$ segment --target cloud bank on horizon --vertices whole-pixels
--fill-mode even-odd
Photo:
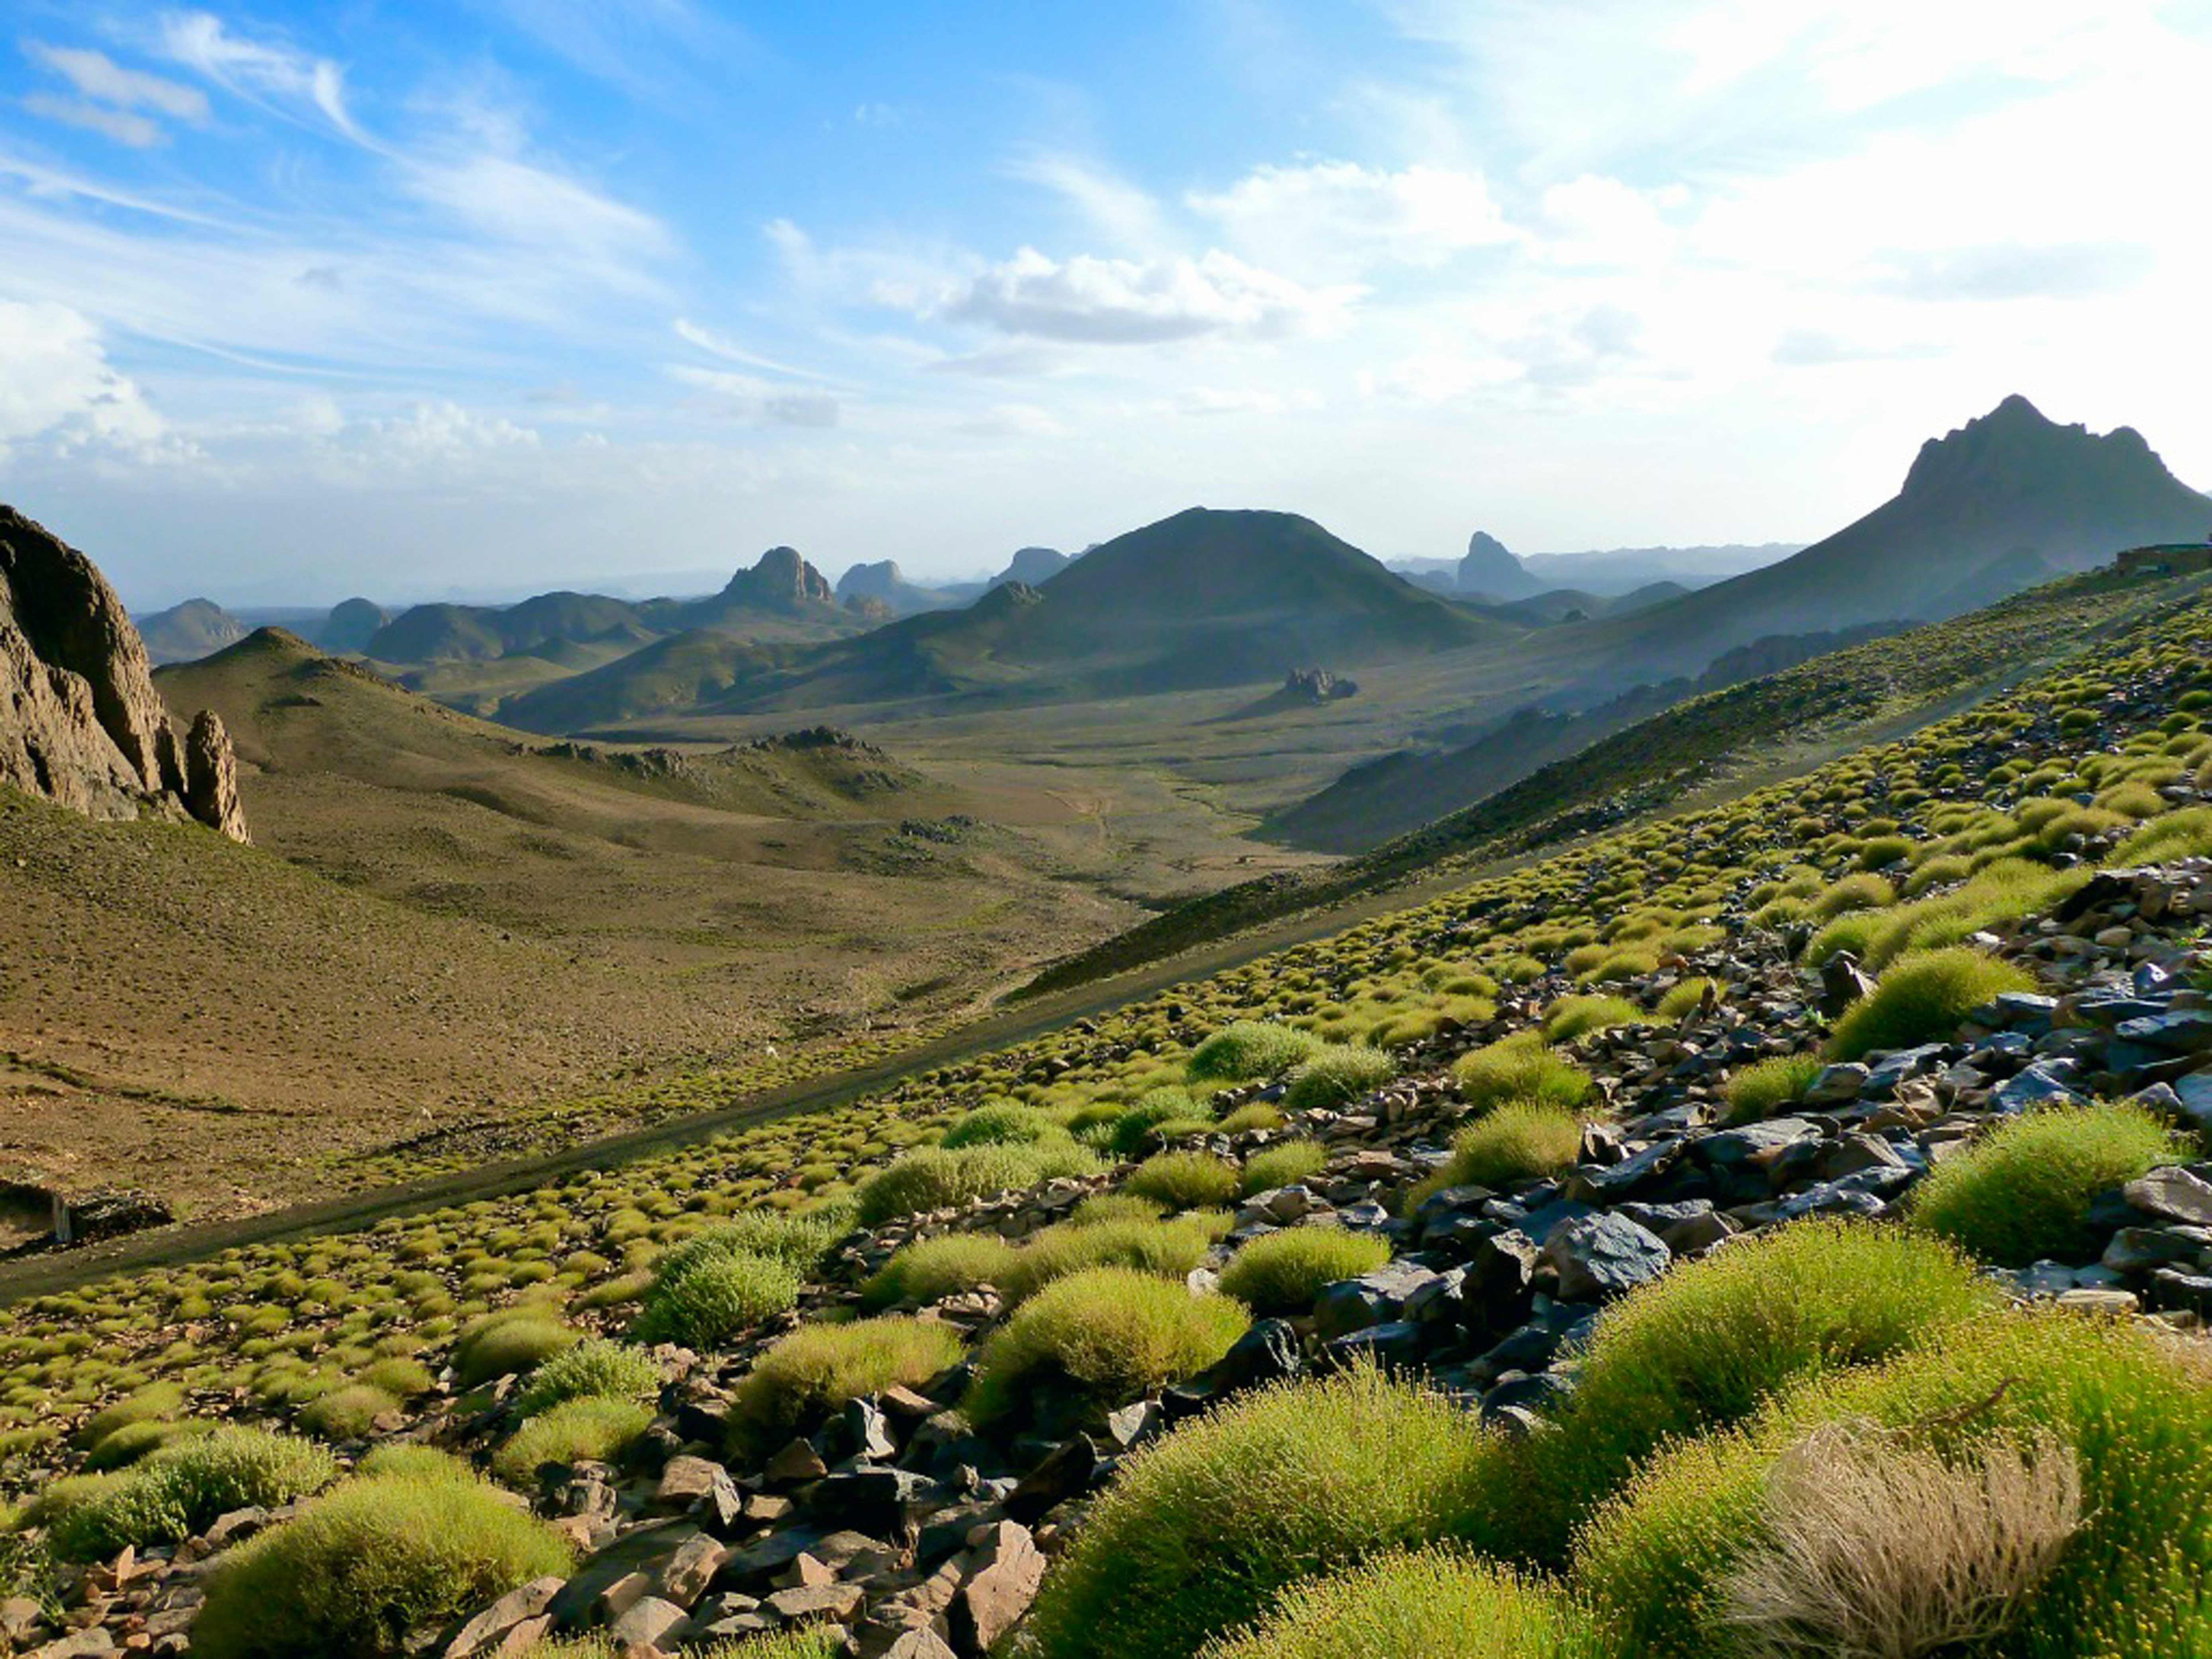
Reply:
[[[1889,493],[1918,441],[2023,390],[2057,419],[2138,425],[2185,478],[2212,476],[2212,416],[2192,375],[2210,230],[2193,208],[2212,169],[2195,114],[2212,76],[2212,13],[2154,0],[1377,0],[1340,6],[1146,0],[1112,9],[769,5],[692,0],[472,0],[450,7],[157,6],[15,0],[0,92],[0,493],[95,553],[141,604],[204,592],[236,603],[506,591],[726,568],[789,541],[827,568],[889,556],[925,578],[992,568],[1020,544],[1085,544],[1194,502],[1297,509],[1382,556],[1453,555],[1478,525],[1520,549],[1811,538]]]

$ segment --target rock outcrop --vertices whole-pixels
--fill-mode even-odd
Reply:
[[[237,792],[235,758],[220,720],[205,714],[181,744],[152,679],[147,652],[122,603],[90,560],[12,508],[0,507],[0,780],[88,816],[106,819],[131,818],[147,811],[191,816],[240,842],[248,838]]]

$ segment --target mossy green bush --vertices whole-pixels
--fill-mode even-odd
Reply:
[[[1778,1115],[1801,1103],[1811,1085],[1827,1062],[1816,1054],[1784,1055],[1756,1061],[1735,1072],[1725,1084],[1726,1122],[1734,1127]]]
[[[1542,1036],[1549,1042],[1569,1042],[1589,1034],[1638,1023],[1646,1018],[1642,1010],[1626,999],[1613,994],[1588,994],[1562,997],[1547,1008],[1542,1024]]]
[[[1383,1086],[1396,1077],[1396,1063],[1386,1051],[1361,1045],[1329,1043],[1316,1049],[1292,1071],[1284,1103],[1291,1111],[1340,1107]]]
[[[373,1362],[356,1375],[355,1382],[379,1389],[404,1401],[429,1392],[435,1385],[435,1376],[424,1363],[410,1356],[391,1355]]]
[[[744,1252],[718,1252],[690,1259],[673,1275],[659,1273],[629,1331],[633,1340],[645,1344],[668,1342],[702,1352],[716,1350],[796,1304],[802,1283],[797,1273],[782,1260]]]
[[[1074,1226],[1103,1225],[1110,1223],[1135,1220],[1158,1220],[1166,1213],[1164,1206],[1155,1200],[1124,1192],[1102,1192],[1091,1194],[1081,1200],[1061,1225]]]
[[[301,1410],[299,1425],[326,1438],[343,1441],[364,1437],[380,1416],[399,1412],[401,1401],[392,1393],[372,1383],[353,1383],[320,1395]]]
[[[1709,995],[1717,1002],[1724,995],[1725,988],[1721,981],[1709,975],[1695,975],[1683,979],[1668,990],[1656,1005],[1656,1014],[1661,1020],[1679,1021],[1704,1008]]]
[[[124,1547],[180,1540],[202,1530],[225,1512],[253,1506],[276,1507],[319,1490],[336,1477],[339,1466],[326,1450],[313,1442],[257,1429],[226,1428],[160,1449],[117,1474],[85,1477],[80,1483],[58,1482],[33,1506],[32,1518],[47,1528],[54,1553],[70,1560],[105,1560]]]
[[[211,1431],[214,1425],[192,1419],[172,1422],[152,1419],[129,1422],[100,1437],[87,1455],[81,1468],[87,1473],[102,1473],[120,1469],[166,1446]]]
[[[744,1255],[779,1260],[803,1279],[815,1272],[837,1242],[852,1229],[854,1218],[849,1205],[823,1205],[810,1209],[786,1212],[758,1211],[732,1216],[678,1243],[654,1262],[656,1273],[664,1280],[680,1277],[696,1265],[712,1257]]]
[[[1192,1080],[1233,1082],[1276,1078],[1310,1056],[1319,1043],[1310,1034],[1290,1025],[1241,1020],[1208,1036],[1191,1054],[1188,1073]]]
[[[1291,1586],[1397,1547],[1416,1546],[1462,1531],[1490,1496],[1503,1446],[1442,1397],[1362,1368],[1322,1382],[1272,1387],[1245,1395],[1144,1447],[1127,1461],[1045,1581],[1026,1629],[1037,1659],[1182,1659],[1260,1618]]]
[[[2045,1258],[2079,1263],[2094,1258],[2100,1243],[2085,1224],[2091,1200],[2160,1165],[2184,1160],[2191,1150],[2164,1122],[2131,1103],[2081,1106],[2052,1105],[2005,1121],[1966,1151],[1941,1163],[1912,1193],[1911,1224],[1948,1241],[1983,1261],[2024,1267]]]
[[[1390,1551],[1361,1565],[1292,1585],[1256,1625],[1237,1634],[1207,1644],[1200,1659],[1601,1659],[1594,1620],[1587,1609],[1555,1588],[1455,1549]]]
[[[1451,1159],[1439,1176],[1416,1190],[1423,1196],[1441,1187],[1467,1185],[1502,1188],[1561,1171],[1574,1164],[1583,1140],[1583,1125],[1574,1114],[1553,1103],[1536,1099],[1517,1098],[1506,1101],[1454,1134]]]
[[[1498,1536],[1484,1540],[1502,1555],[1522,1554],[1550,1565],[1563,1559],[1572,1527],[1620,1486],[1640,1461],[1667,1440],[1741,1421],[1784,1389],[1838,1368],[1875,1361],[1932,1340],[1944,1329],[1987,1312],[1994,1297],[1966,1259],[1941,1242],[1873,1224],[1808,1221],[1774,1230],[1669,1272],[1613,1304],[1600,1316],[1575,1392],[1558,1414],[1558,1430],[1528,1442],[1526,1491]]]
[[[1882,971],[1873,990],[1846,1011],[1833,1030],[1827,1049],[1831,1059],[1852,1061],[1871,1052],[1900,1049],[1951,1038],[1970,1012],[2002,993],[2034,991],[2034,977],[2017,966],[1969,947],[1952,948],[1903,955]]]
[[[514,1402],[518,1415],[532,1417],[568,1400],[592,1396],[643,1401],[656,1394],[659,1385],[659,1368],[650,1356],[633,1346],[597,1337],[580,1343],[545,1362],[534,1371]]]
[[[1042,1111],[1009,1101],[993,1102],[967,1112],[949,1127],[939,1145],[948,1150],[985,1145],[1028,1145],[1065,1139],[1068,1131]]]
[[[574,1565],[570,1551],[552,1531],[481,1484],[385,1477],[350,1481],[307,1507],[299,1516],[237,1547],[208,1580],[206,1601],[191,1632],[195,1659],[398,1659],[415,1632],[474,1612],[506,1592],[541,1576],[565,1575]]]
[[[1243,1245],[1221,1275],[1221,1289],[1262,1316],[1310,1312],[1316,1296],[1324,1285],[1370,1272],[1387,1263],[1392,1254],[1389,1241],[1376,1234],[1350,1231],[1340,1227],[1318,1225],[1288,1228],[1255,1238]]]
[[[1783,1452],[1823,1426],[1854,1425],[1905,1437],[1905,1443],[1956,1458],[2001,1440],[2019,1445],[2040,1433],[2074,1451],[2081,1486],[2081,1525],[2002,1641],[1984,1650],[2016,1659],[2170,1659],[2212,1650],[2212,1606],[2203,1595],[2203,1563],[2212,1557],[2212,1396],[2201,1354],[2137,1328],[2045,1310],[1966,1321],[1879,1365],[1834,1372],[1778,1397],[1738,1430],[1681,1443],[1655,1458],[1595,1517],[1577,1542],[1574,1577],[1596,1606],[1614,1651],[1685,1659],[1729,1650],[1727,1579],[1750,1551],[1766,1541],[1761,1518],[1770,1472]],[[1926,1552],[1937,1556],[1946,1540],[1929,1539]]]
[[[1279,1143],[1255,1152],[1246,1159],[1239,1190],[1247,1196],[1282,1187],[1301,1183],[1321,1172],[1327,1164],[1327,1150],[1318,1142],[1297,1139]]]
[[[1183,1086],[1172,1085],[1149,1089],[1116,1117],[1097,1141],[1118,1158],[1134,1158],[1148,1143],[1211,1127],[1208,1111]]]
[[[859,1221],[872,1227],[924,1212],[947,1207],[1012,1189],[1025,1188],[1057,1176],[1087,1176],[1099,1173],[1103,1167],[1094,1155],[1073,1143],[1042,1142],[1029,1146],[988,1145],[951,1151],[933,1147],[911,1151],[863,1183],[856,1194]]]
[[[999,1285],[1011,1304],[1023,1302],[1052,1282],[1097,1267],[1124,1267],[1179,1282],[1200,1263],[1212,1243],[1212,1229],[1201,1221],[1179,1218],[1173,1220],[1148,1219],[1062,1224],[1044,1230],[1013,1253]]]
[[[1878,908],[1893,902],[1896,896],[1893,884],[1885,878],[1868,872],[1844,877],[1826,889],[1810,904],[1810,913],[1814,919],[1825,922],[1850,911]]]
[[[1122,1182],[1122,1190],[1156,1201],[1174,1211],[1224,1204],[1237,1197],[1241,1187],[1241,1172],[1226,1160],[1207,1153],[1187,1151],[1159,1152],[1144,1162]]]
[[[453,1363],[457,1379],[464,1388],[472,1388],[503,1376],[526,1371],[579,1341],[582,1334],[565,1325],[551,1313],[524,1306],[518,1306],[483,1318],[463,1334],[453,1350]]]
[[[1594,1085],[1584,1070],[1553,1053],[1539,1032],[1525,1030],[1474,1050],[1455,1061],[1452,1074],[1463,1098],[1479,1110],[1515,1101],[1536,1103],[1570,1112],[1582,1103]]]
[[[737,1389],[732,1401],[732,1443],[750,1452],[770,1448],[829,1412],[841,1409],[848,1401],[896,1386],[919,1387],[958,1362],[964,1349],[959,1333],[945,1324],[910,1316],[890,1315],[842,1323],[819,1323],[803,1327],[781,1340],[761,1356]]]
[[[384,1477],[416,1480],[480,1481],[481,1478],[472,1468],[453,1454],[422,1443],[387,1441],[370,1449],[355,1467],[354,1474],[361,1478]]]
[[[653,1421],[652,1409],[636,1400],[586,1396],[569,1399],[526,1420],[493,1455],[491,1468],[500,1480],[526,1492],[535,1486],[538,1468],[544,1463],[612,1462]]]
[[[1184,1286],[1132,1268],[1103,1267],[1058,1279],[1025,1303],[980,1346],[976,1373],[963,1407],[977,1422],[988,1422],[1009,1413],[1030,1390],[1063,1382],[1100,1405],[1117,1406],[1205,1368],[1221,1357],[1248,1326],[1248,1313],[1242,1304],[1224,1296],[1192,1294]]]
[[[1017,1254],[1014,1247],[992,1233],[950,1233],[915,1241],[900,1248],[862,1288],[863,1304],[872,1309],[887,1308],[904,1300],[926,1304],[987,1285],[1004,1286]]]
[[[127,1426],[173,1417],[185,1407],[185,1394],[174,1382],[164,1381],[140,1387],[121,1400],[91,1416],[76,1433],[77,1443],[88,1449],[97,1448],[100,1442],[116,1431]]]

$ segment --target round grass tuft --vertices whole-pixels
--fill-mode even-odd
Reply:
[[[862,1224],[874,1226],[921,1212],[944,1208],[1008,1190],[1024,1188],[1056,1176],[1094,1176],[1103,1168],[1095,1156],[1073,1143],[1048,1141],[1031,1146],[989,1145],[951,1151],[933,1147],[910,1152],[865,1182],[857,1193],[858,1218]]]
[[[1224,1204],[1237,1196],[1242,1182],[1237,1168],[1219,1158],[1202,1152],[1163,1152],[1145,1161],[1122,1182],[1122,1191],[1153,1200],[1176,1211]]]
[[[1376,1234],[1353,1232],[1338,1226],[1318,1225],[1288,1228],[1255,1238],[1243,1246],[1221,1275],[1221,1289],[1264,1316],[1309,1313],[1318,1293],[1327,1285],[1376,1270],[1388,1262],[1393,1251],[1388,1240]]]
[[[1440,1396],[1362,1368],[1320,1383],[1277,1386],[1249,1394],[1147,1445],[1129,1458],[1046,1579],[1026,1628],[1037,1659],[1182,1659],[1262,1615],[1288,1586],[1395,1547],[1420,1544],[1461,1531],[1488,1492],[1503,1445]]]
[[[927,1304],[951,1295],[967,1292],[986,1284],[1003,1286],[1017,1255],[1013,1247],[995,1235],[982,1233],[949,1233],[914,1242],[900,1248],[863,1287],[863,1302],[868,1307],[881,1310],[905,1300]]]
[[[958,1362],[964,1348],[959,1334],[948,1325],[908,1316],[884,1316],[848,1323],[808,1325],[781,1339],[758,1358],[733,1395],[732,1437],[754,1451],[787,1437],[817,1416],[842,1407],[848,1401],[896,1386],[917,1387]]]
[[[544,1463],[611,1462],[651,1424],[653,1413],[647,1406],[633,1400],[583,1396],[567,1401],[527,1419],[493,1456],[491,1468],[499,1479],[519,1490],[526,1491],[535,1486],[538,1468]]]
[[[580,1334],[562,1323],[555,1316],[525,1304],[487,1316],[465,1332],[455,1346],[452,1361],[459,1381],[464,1388],[472,1388],[501,1376],[530,1370],[580,1340]]]
[[[1462,1097],[1478,1110],[1514,1101],[1532,1101],[1568,1112],[1581,1103],[1593,1085],[1589,1073],[1555,1054],[1537,1031],[1522,1031],[1464,1054],[1452,1067]]]
[[[1243,1081],[1275,1078],[1310,1056],[1319,1044],[1310,1034],[1289,1025],[1243,1020],[1231,1024],[1206,1038],[1192,1054],[1187,1072],[1194,1081]]]
[[[1321,1172],[1327,1164],[1328,1152],[1319,1142],[1296,1139],[1271,1146],[1253,1153],[1245,1162],[1241,1184],[1241,1192],[1246,1196],[1302,1182]]]
[[[629,1332],[633,1340],[646,1343],[668,1342],[701,1352],[717,1350],[771,1317],[794,1306],[802,1284],[798,1275],[784,1261],[738,1251],[693,1257],[673,1276],[658,1275]]]
[[[180,1540],[203,1529],[225,1512],[253,1506],[275,1507],[319,1490],[336,1477],[339,1466],[326,1450],[311,1441],[255,1429],[226,1428],[161,1448],[118,1474],[58,1483],[33,1506],[33,1517],[49,1528],[49,1541],[56,1554],[70,1560],[105,1560],[124,1547]]]
[[[1348,1571],[1293,1585],[1255,1626],[1243,1633],[1207,1644],[1201,1659],[1600,1659],[1594,1622],[1587,1610],[1554,1588],[1455,1549],[1436,1547],[1387,1553]]]
[[[1908,953],[1897,958],[1881,974],[1873,990],[1844,1013],[1832,1035],[1827,1053],[1837,1060],[1854,1060],[1870,1052],[1901,1049],[1951,1038],[1970,1012],[2002,993],[2035,990],[2035,979],[2023,969],[1976,950],[1963,946]]]
[[[567,1573],[574,1564],[569,1550],[553,1532],[481,1484],[383,1477],[348,1482],[287,1522],[238,1547],[208,1581],[206,1601],[191,1629],[192,1652],[201,1659],[398,1659],[416,1631],[475,1611],[507,1591],[539,1577]]]
[[[1438,1186],[1470,1185],[1501,1188],[1559,1172],[1572,1165],[1579,1153],[1583,1135],[1582,1124],[1571,1111],[1544,1101],[1521,1099],[1506,1102],[1455,1134],[1452,1156]]]
[[[984,1423],[1006,1415],[1030,1391],[1062,1381],[1101,1406],[1118,1406],[1203,1369],[1220,1358],[1248,1327],[1247,1310],[1224,1296],[1192,1294],[1182,1285],[1127,1267],[1099,1267],[1056,1280],[1028,1301],[983,1342],[978,1352],[976,1376],[963,1404],[972,1419]]]
[[[2081,1263],[2095,1256],[2099,1242],[2086,1226],[2088,1206],[2098,1194],[2188,1155],[2180,1140],[2158,1117],[2130,1103],[2082,1107],[2051,1106],[2007,1121],[1967,1150],[1939,1164],[1912,1194],[1910,1224],[1950,1242],[1978,1259],[2002,1266],[2025,1267],[2044,1258]]]
[[[1385,1050],[1352,1044],[1329,1044],[1317,1048],[1292,1071],[1284,1102],[1285,1107],[1293,1111],[1340,1107],[1394,1080],[1397,1064]]]
[[[1724,1090],[1727,1106],[1726,1122],[1732,1126],[1763,1120],[1799,1103],[1826,1062],[1817,1054],[1792,1054],[1760,1060],[1730,1075]]]
[[[586,1340],[549,1360],[537,1369],[514,1402],[519,1416],[532,1417],[573,1398],[594,1397],[644,1401],[658,1392],[659,1370],[649,1355],[631,1346],[601,1338]]]

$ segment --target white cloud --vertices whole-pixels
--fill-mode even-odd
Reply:
[[[298,120],[311,109],[344,137],[369,149],[376,146],[356,124],[347,106],[342,68],[331,59],[314,57],[286,46],[233,36],[221,20],[207,12],[165,15],[161,26],[161,40],[170,56],[240,97],[264,109]]]
[[[843,413],[840,400],[830,392],[812,388],[797,389],[746,374],[684,364],[669,365],[667,372],[673,380],[707,395],[707,403],[719,414],[759,426],[821,429],[839,426]]]
[[[1007,169],[1012,176],[1042,186],[1075,206],[1092,231],[1118,250],[1140,253],[1158,250],[1170,241],[1157,203],[1151,195],[1099,163],[1065,153],[1037,152],[1013,163]]]
[[[141,457],[160,453],[168,436],[165,422],[147,402],[137,384],[110,366],[97,326],[88,319],[66,305],[0,301],[0,456],[12,445],[41,438],[64,449],[94,443]]]
[[[44,92],[27,94],[21,101],[23,107],[39,117],[100,133],[132,149],[150,149],[165,142],[167,135],[160,125],[150,118],[129,111],[102,107],[88,101]]]
[[[668,253],[672,239],[658,220],[546,167],[509,155],[479,152],[444,157],[421,157],[406,163],[406,187],[418,198],[441,210],[477,235],[511,246],[554,257],[574,270],[589,267],[611,286],[647,288],[638,270],[639,261]]]
[[[1340,161],[1293,167],[1261,166],[1222,193],[1193,192],[1187,200],[1192,210],[1221,223],[1233,244],[1267,264],[1305,274],[1358,272],[1381,262],[1431,268],[1468,249],[1510,241],[1513,235],[1483,179],[1475,173],[1419,164],[1392,173]]]
[[[1139,261],[1083,255],[1061,262],[1025,247],[1012,259],[992,268],[944,296],[934,311],[945,320],[981,325],[1010,335],[1099,344],[1146,344],[1215,336],[1232,338],[1278,339],[1330,326],[1354,297],[1347,289],[1312,289],[1216,249],[1195,259],[1182,257]]]
[[[81,97],[125,110],[143,110],[193,123],[205,122],[210,113],[206,95],[198,89],[172,80],[120,65],[103,52],[92,49],[61,47],[40,41],[26,44],[28,53],[68,80]]]

